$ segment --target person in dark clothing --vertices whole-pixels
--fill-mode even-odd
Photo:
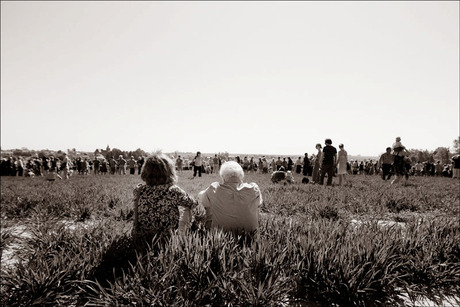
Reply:
[[[307,176],[309,175],[310,163],[310,159],[308,157],[308,153],[305,153],[303,161],[303,176]]]
[[[144,163],[144,157],[139,157],[137,161],[138,171],[139,176],[141,174],[141,170]]]
[[[391,147],[387,147],[386,149],[386,153],[382,154],[378,162],[378,166],[379,170],[381,167],[382,171],[382,179],[385,180],[389,180],[392,174],[391,172],[392,170],[392,166],[394,162],[394,156],[391,152]]]
[[[323,185],[324,181],[325,174],[327,173],[328,177],[327,181],[327,185],[330,186],[332,185],[333,176],[335,171],[335,169],[337,162],[337,152],[336,148],[332,146],[332,140],[330,139],[326,139],[325,141],[325,145],[326,145],[323,149],[323,157],[321,169],[320,184]]]
[[[287,168],[288,171],[292,171],[294,162],[292,160],[290,157],[288,157]]]
[[[452,177],[453,178],[460,178],[460,154],[457,154],[452,157],[453,166]]]
[[[393,148],[393,152],[394,158],[393,167],[395,178],[391,183],[391,184],[395,184],[399,182],[403,177],[405,177],[407,182],[408,176],[408,172],[407,165],[406,161],[411,159],[404,159],[409,156],[410,153],[404,148],[403,147],[400,151],[399,148],[401,147],[395,147]]]

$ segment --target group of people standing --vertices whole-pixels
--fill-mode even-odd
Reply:
[[[322,185],[324,184],[324,179],[327,174],[327,185],[331,187],[334,175],[337,174],[339,181],[339,185],[345,184],[345,176],[348,172],[348,153],[344,148],[344,144],[339,144],[339,152],[332,144],[332,140],[328,138],[325,141],[325,146],[323,149],[321,144],[317,143],[315,147],[317,150],[317,152],[312,175],[312,182]]]
[[[377,161],[370,160],[358,162],[358,160],[348,160],[348,154],[343,144],[338,144],[339,151],[332,145],[332,139],[326,139],[323,146],[318,143],[315,147],[317,152],[309,157],[307,153],[294,162],[290,157],[284,158],[279,157],[270,161],[264,156],[257,158],[245,156],[242,160],[239,156],[230,159],[241,165],[244,172],[250,172],[271,173],[271,182],[280,182],[284,181],[290,183],[294,182],[293,172],[304,175],[302,182],[306,183],[310,182],[306,177],[311,176],[311,182],[323,185],[327,176],[327,185],[332,185],[333,177],[338,177],[338,185],[347,185],[346,174],[359,175],[376,175],[380,174],[383,180],[388,180],[393,176],[392,184],[399,182],[403,176],[407,178],[411,175],[421,175],[444,176],[458,178],[458,175],[452,175],[455,170],[455,162],[459,155],[453,156],[453,165],[442,165],[439,160],[435,163],[423,162],[412,163],[409,157],[410,153],[401,142],[401,138],[397,137],[392,147],[387,147],[385,152]],[[220,166],[225,159],[217,157],[204,159],[198,151],[192,163],[194,171],[193,177],[200,176],[202,172],[211,173],[215,170],[219,170]],[[179,156],[178,161],[182,161]]]
[[[23,176],[27,177],[46,176],[50,173],[55,173],[65,179],[74,174],[86,175],[93,173],[96,175],[116,174],[125,175],[128,169],[130,174],[140,174],[144,161],[144,157],[140,157],[136,160],[132,155],[130,159],[126,159],[121,155],[116,159],[113,157],[107,158],[100,156],[96,157],[92,160],[87,157],[78,157],[71,159],[66,153],[62,153],[59,157],[54,155],[38,157],[38,155],[25,159],[21,156],[17,157],[10,157],[2,159],[0,167],[0,176]]]
[[[318,143],[315,147],[317,152],[310,156],[306,153],[295,161],[289,157],[277,158],[239,156],[233,157],[223,156],[216,154],[212,157],[203,157],[199,151],[190,162],[179,155],[175,159],[175,167],[179,175],[190,166],[193,170],[193,178],[200,177],[203,173],[210,174],[219,172],[221,165],[228,160],[237,162],[246,173],[254,172],[272,174],[272,178],[287,178],[289,182],[293,182],[292,173],[301,174],[305,177],[311,177],[311,183],[323,184],[326,176],[328,185],[332,185],[333,176],[338,178],[338,185],[346,184],[346,174],[361,175],[375,175],[380,174],[385,181],[394,176],[392,183],[398,182],[402,176],[407,178],[411,175],[420,176],[441,176],[459,178],[459,155],[455,155],[452,159],[452,164],[441,164],[440,160],[435,163],[417,161],[417,164],[411,161],[408,150],[401,144],[400,136],[391,147],[387,147],[385,153],[377,160],[358,161],[348,160],[348,155],[342,143],[338,145],[339,151],[332,145],[332,139],[326,139],[323,146]],[[140,175],[145,158],[141,156],[136,159],[132,156],[126,160],[123,155],[107,158],[100,155],[96,156],[92,159],[85,157],[68,158],[67,154],[63,153],[59,155],[42,156],[40,159],[37,155],[27,158],[10,156],[1,159],[0,170],[0,176],[46,176],[52,171],[66,179],[73,174],[87,175],[91,173],[104,175],[108,174],[115,175],[136,174]],[[273,176],[273,172],[286,173],[279,175]],[[280,180],[272,180],[276,182]]]
[[[0,176],[22,176],[26,177],[45,176],[49,178],[61,178],[68,179],[72,171],[73,163],[66,153],[63,153],[60,158],[53,156],[39,158],[38,156],[35,156],[25,159],[21,156],[17,157],[10,157],[2,159],[0,167]]]

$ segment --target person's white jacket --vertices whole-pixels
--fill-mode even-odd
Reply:
[[[198,198],[198,203],[204,207],[206,211],[206,224],[212,228],[220,228],[227,231],[234,231],[238,232],[242,230],[249,232],[258,229],[259,207],[262,203],[262,196],[259,188],[256,183],[243,183],[236,178],[223,183],[214,182],[205,190],[199,193]]]

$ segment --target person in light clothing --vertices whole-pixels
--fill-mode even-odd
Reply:
[[[236,234],[245,233],[251,233],[256,231],[258,227],[259,211],[259,207],[262,203],[262,196],[259,188],[256,183],[244,183],[244,173],[242,167],[236,162],[231,161],[223,163],[220,170],[220,175],[223,181],[222,183],[216,182],[212,183],[208,188],[198,194],[198,203],[206,210],[206,228],[219,228]]]
[[[302,158],[300,157],[299,156],[295,163],[295,172],[298,174],[300,174],[302,169],[303,161],[302,163]]]
[[[318,143],[315,147],[317,150],[316,159],[315,159],[313,171],[312,175],[312,179],[313,183],[319,183],[320,179],[320,172],[323,155],[322,152],[322,145]]]
[[[219,159],[216,153],[215,156],[213,159],[213,172],[216,173],[219,171]]]
[[[401,142],[401,137],[396,137],[395,142],[394,144],[393,142],[393,148],[394,152],[396,152],[397,153],[402,151],[406,149],[404,145]]]
[[[63,159],[61,163],[61,169],[63,173],[63,176],[61,176],[65,179],[69,179],[70,174],[70,170],[72,166],[72,162],[71,161],[68,157],[66,153],[63,154]]]
[[[118,169],[118,173],[121,175],[126,175],[126,165],[127,161],[123,158],[123,155],[119,155],[119,159],[117,161]]]
[[[179,154],[176,160],[176,165],[178,173],[181,174],[183,171],[183,160]]]
[[[345,185],[345,176],[347,173],[347,167],[348,159],[346,150],[344,150],[344,145],[340,143],[339,148],[338,156],[337,169],[337,174],[339,178],[339,181],[338,186],[342,185],[342,181]]]

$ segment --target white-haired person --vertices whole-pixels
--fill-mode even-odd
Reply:
[[[63,176],[61,176],[65,179],[69,179],[71,167],[72,167],[72,163],[70,159],[65,152],[63,155],[63,158],[60,166],[63,173]]]
[[[262,196],[259,187],[256,183],[244,183],[244,171],[240,164],[231,160],[222,164],[219,172],[223,182],[214,182],[206,189],[198,194],[198,203],[206,210],[206,228],[218,228],[236,234],[252,234],[258,229],[259,207],[262,203]]]
[[[126,175],[126,165],[127,161],[124,159],[123,155],[119,155],[119,159],[117,160],[118,170],[118,174],[123,175],[121,174]]]

